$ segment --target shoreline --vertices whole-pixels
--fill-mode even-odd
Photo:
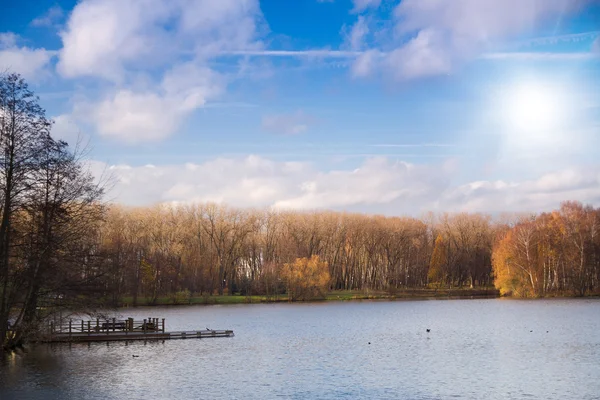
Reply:
[[[376,300],[392,301],[399,300],[432,300],[455,299],[484,299],[501,297],[497,290],[490,288],[459,288],[455,289],[415,289],[399,290],[393,293],[381,291],[331,291],[323,298],[292,301],[296,303],[301,303]],[[133,305],[132,298],[126,298],[119,304],[118,308],[150,307],[159,306],[213,305],[246,304],[291,303],[286,294],[268,296],[262,295],[245,295],[235,294],[229,295],[192,296],[188,299],[176,299],[164,296],[159,298],[154,303],[143,297],[138,298],[137,304]]]
[[[489,288],[457,288],[455,289],[418,289],[400,290],[393,294],[381,291],[334,291],[328,292],[325,298],[318,298],[302,300],[290,301],[285,294],[269,296],[261,295],[254,295],[248,296],[239,294],[229,295],[192,296],[189,300],[179,301],[174,301],[172,297],[161,296],[154,304],[143,297],[138,298],[138,305],[133,305],[130,297],[115,306],[119,308],[152,307],[163,306],[220,305],[289,303],[312,303],[358,301],[371,300],[392,301],[415,300],[446,300],[479,299],[537,300],[562,299],[600,299],[600,293],[592,293],[582,296],[565,293],[539,297],[524,297],[502,296],[497,289]]]

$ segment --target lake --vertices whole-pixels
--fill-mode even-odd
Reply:
[[[23,355],[10,356],[3,361],[0,370],[0,399],[404,399],[600,399],[600,299],[518,301],[502,299],[481,300],[380,301],[210,306],[154,307],[121,310],[122,317],[166,317],[168,330],[233,329],[236,336],[232,338],[197,339],[156,342],[105,343],[38,346]]]

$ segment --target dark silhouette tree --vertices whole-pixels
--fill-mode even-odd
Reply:
[[[102,298],[96,293],[90,297],[91,291],[101,289],[102,261],[99,256],[95,234],[105,209],[99,202],[103,192],[80,158],[81,154],[77,148],[71,149],[66,142],[54,140],[50,134],[52,122],[48,120],[36,97],[19,74],[9,74],[0,77],[0,190],[1,202],[0,217],[0,337],[4,348],[13,346],[37,330],[41,322],[61,306],[74,310],[92,304],[91,299]]]

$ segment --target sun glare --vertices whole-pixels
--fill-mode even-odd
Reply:
[[[512,128],[520,132],[536,132],[543,133],[551,130],[561,123],[562,116],[559,93],[548,86],[535,84],[522,84],[510,91],[505,100],[507,107],[507,119]]]

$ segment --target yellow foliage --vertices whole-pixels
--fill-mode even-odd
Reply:
[[[516,257],[515,252],[514,236],[512,231],[509,231],[494,247],[492,254],[492,266],[494,277],[494,284],[502,296],[527,297],[530,295],[531,288],[530,288],[526,277],[521,269],[515,265],[511,265]]]
[[[511,274],[510,263],[510,247],[511,236],[510,232],[501,240],[500,240],[493,250],[492,257],[492,264],[494,275],[494,284],[497,289],[500,290],[501,295],[511,295],[514,291],[514,280]]]
[[[290,300],[304,300],[324,297],[329,286],[330,276],[327,262],[321,261],[318,256],[314,255],[310,258],[297,258],[294,263],[285,263],[282,271],[282,275],[287,285],[287,289]]]
[[[446,248],[442,235],[438,235],[435,242],[435,246],[432,255],[430,265],[428,272],[428,281],[431,283],[440,283],[443,279],[443,271],[446,264],[447,263]]]

